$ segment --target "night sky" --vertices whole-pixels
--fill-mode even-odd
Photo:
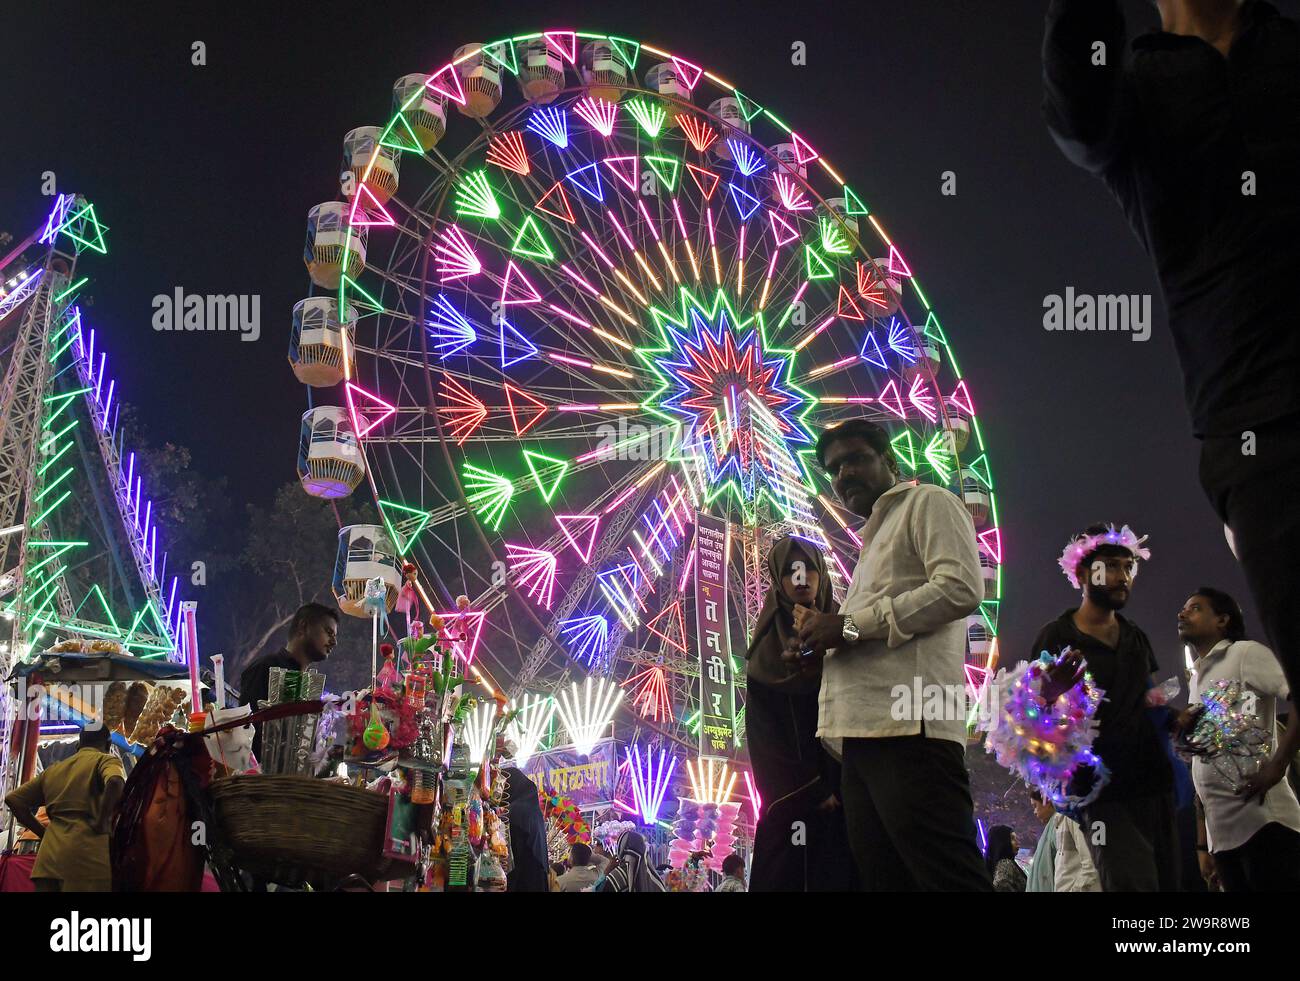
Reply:
[[[105,335],[121,395],[136,405],[154,438],[188,445],[201,472],[226,475],[238,500],[265,504],[294,474],[297,431],[306,400],[286,361],[291,306],[309,291],[301,256],[307,208],[337,195],[341,139],[351,127],[387,121],[393,80],[443,64],[458,44],[544,28],[574,27],[636,37],[698,61],[741,87],[808,136],[869,204],[915,268],[969,381],[998,485],[1005,559],[1002,640],[1004,655],[1023,656],[1037,627],[1071,604],[1072,592],[1054,562],[1069,535],[1095,520],[1126,522],[1149,537],[1154,557],[1141,574],[1129,612],[1150,634],[1166,673],[1182,666],[1173,616],[1196,585],[1217,585],[1246,599],[1244,584],[1196,478],[1197,445],[1191,434],[1154,271],[1103,186],[1063,160],[1040,119],[1039,54],[1045,0],[771,3],[520,4],[399,2],[367,5],[320,2],[312,4],[230,3],[193,5],[96,2],[10,5],[0,35],[4,122],[0,134],[0,227],[20,238],[49,211],[40,189],[42,171],[56,172],[59,190],[86,193],[110,227],[110,256],[85,262],[95,303],[89,318]],[[1145,344],[1122,334],[1047,333],[1042,327],[1043,297],[1071,286],[1082,293],[1154,293],[1154,330]],[[235,334],[157,333],[150,328],[151,298],[181,286],[188,292],[261,294],[262,337],[248,344]],[[1149,2],[1129,2],[1131,34],[1156,24]],[[957,196],[941,196],[941,173],[957,173]],[[192,41],[207,45],[207,66],[190,65]],[[806,67],[789,62],[794,40],[807,44]]]

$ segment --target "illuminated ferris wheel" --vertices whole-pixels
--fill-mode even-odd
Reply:
[[[765,555],[774,538],[793,533],[824,548],[841,598],[859,552],[858,519],[839,505],[811,454],[818,430],[863,415],[888,428],[905,477],[938,484],[961,496],[975,524],[985,576],[985,603],[968,621],[968,683],[980,689],[996,655],[1001,543],[993,481],[969,388],[901,246],[891,240],[867,204],[818,153],[816,135],[796,133],[760,101],[684,57],[619,36],[554,30],[458,48],[446,66],[397,80],[387,125],[359,127],[344,137],[341,198],[310,210],[305,257],[315,292],[296,307],[290,361],[310,392],[298,467],[308,493],[337,498],[366,483],[383,525],[343,528],[336,588],[345,611],[359,613],[363,580],[381,574],[397,597],[400,563],[415,562],[437,605],[464,592],[475,616],[467,657],[515,698],[546,697],[589,675],[618,687],[626,730],[660,748],[701,745],[701,756],[736,756],[743,743],[743,651],[765,590]],[[705,648],[703,588],[723,590],[724,642]],[[706,554],[715,581],[701,585]]]

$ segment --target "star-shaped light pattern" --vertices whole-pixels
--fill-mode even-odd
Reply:
[[[781,503],[790,497],[789,472],[802,473],[794,453],[813,442],[800,417],[810,408],[813,400],[789,381],[793,353],[768,347],[759,318],[741,322],[720,294],[707,312],[684,290],[680,319],[655,310],[665,345],[638,351],[664,381],[646,408],[682,425],[678,451],[683,468],[709,500],[731,487],[743,506],[750,507],[764,491]]]

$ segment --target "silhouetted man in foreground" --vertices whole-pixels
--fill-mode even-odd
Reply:
[[[1285,669],[1292,691],[1300,690],[1300,623],[1292,613],[1300,604],[1300,579],[1291,572],[1291,557],[1300,551],[1300,510],[1289,502],[1287,484],[1300,467],[1300,332],[1292,288],[1300,253],[1300,26],[1260,0],[1157,0],[1163,30],[1136,38],[1130,58],[1124,58],[1125,27],[1119,0],[1051,0],[1044,44],[1044,110],[1051,133],[1068,158],[1105,181],[1157,268],[1182,369],[1194,433],[1202,442],[1199,480],[1230,535],[1277,657]]]

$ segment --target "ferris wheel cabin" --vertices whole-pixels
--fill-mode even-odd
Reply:
[[[654,65],[649,69],[644,77],[645,87],[668,98],[663,107],[667,112],[667,119],[670,123],[677,118],[677,108],[672,100],[691,101],[691,92],[680,76],[680,72],[674,64],[667,62]]]
[[[355,280],[366,262],[367,225],[349,227],[349,204],[336,201],[329,201],[314,206],[309,212],[304,260],[313,283],[324,289],[336,289],[342,280],[345,246],[347,253],[347,275]]]
[[[544,37],[534,39],[524,44],[520,61],[519,84],[523,96],[531,102],[538,104],[547,104],[554,100],[565,86],[564,59]]]
[[[401,576],[393,543],[386,530],[380,525],[359,524],[346,526],[340,529],[333,583],[333,590],[340,609],[349,616],[368,617],[364,604],[366,581],[379,577],[385,585],[387,610],[391,612],[395,605],[401,583]]]
[[[294,306],[289,354],[289,361],[296,377],[303,384],[318,388],[335,386],[343,381],[352,367],[352,339],[354,335],[356,313],[350,305],[345,316],[340,322],[337,300],[333,297],[317,296],[298,301]],[[345,371],[345,360],[349,363]]]
[[[739,101],[731,97],[722,97],[710,103],[708,110],[710,114],[719,118],[730,128],[746,135],[750,133],[750,128],[742,113]],[[725,131],[711,148],[714,155],[721,160],[731,160],[732,152],[727,140],[728,137],[736,138],[738,134]]]
[[[380,144],[381,128],[373,126],[364,126],[353,129],[345,136],[343,146],[343,175],[351,175],[352,194],[358,193],[362,183],[381,206],[388,202],[398,188],[398,151]],[[349,196],[345,185],[345,196]]]
[[[428,87],[426,74],[416,73],[407,75],[397,80],[393,87],[394,111],[401,111],[415,138],[424,152],[430,151],[446,133],[446,98]],[[421,92],[419,99],[412,101],[417,91]],[[403,109],[410,102],[410,107]]]
[[[628,71],[626,65],[617,56],[612,45],[603,41],[594,41],[583,46],[580,57],[580,74],[590,97],[614,103],[622,99],[628,84]]]
[[[365,475],[364,460],[352,422],[345,408],[333,406],[319,406],[307,411],[302,417],[298,459],[298,474],[305,491],[311,496],[331,500],[349,496]]]
[[[454,54],[453,61],[470,51],[476,52],[457,64],[456,71],[461,80],[466,104],[458,106],[459,113],[474,118],[485,118],[499,105],[502,95],[500,67],[489,61],[481,50],[482,45],[476,42],[458,47]]]

